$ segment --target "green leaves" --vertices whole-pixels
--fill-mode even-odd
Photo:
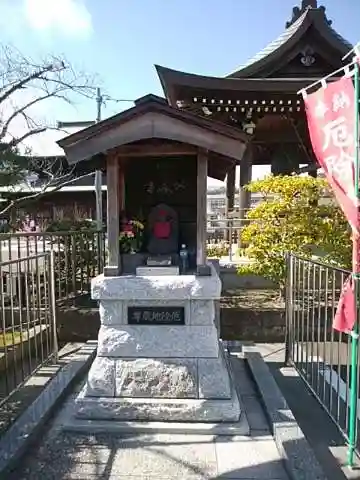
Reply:
[[[207,252],[207,257],[210,258],[220,258],[224,256],[228,256],[229,254],[230,246],[229,242],[223,241],[222,241],[218,243],[213,243],[207,244],[206,250]]]
[[[302,176],[269,176],[264,179],[252,182],[246,187],[248,191],[262,193],[263,201],[257,206],[248,212],[247,218],[251,221],[243,229],[241,235],[242,243],[246,245],[245,254],[253,263],[239,267],[239,273],[253,273],[270,279],[283,287],[285,282],[285,256],[287,252],[297,253],[307,257],[311,257],[315,249],[322,252],[324,260],[333,262],[343,267],[349,267],[351,263],[351,244],[350,229],[342,212],[335,202],[328,188],[325,180]]]
[[[6,148],[6,145],[0,144],[0,186],[12,186],[17,184],[24,180],[26,176],[27,170],[27,164],[28,160],[23,156],[19,155],[17,149]]]

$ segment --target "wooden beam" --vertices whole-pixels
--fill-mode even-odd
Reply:
[[[183,144],[175,143],[177,144],[162,144],[154,145],[150,144],[124,145],[119,147],[115,149],[116,153],[119,157],[141,157],[158,156],[197,155],[197,148],[194,146]]]
[[[104,269],[104,276],[118,276],[120,272],[119,230],[120,199],[120,184],[119,159],[114,155],[107,155],[107,221],[108,243],[108,264]]]
[[[207,211],[207,184],[208,162],[208,152],[202,149],[199,149],[197,157],[197,246],[196,251],[197,273],[200,275],[209,275],[206,266],[206,233]]]

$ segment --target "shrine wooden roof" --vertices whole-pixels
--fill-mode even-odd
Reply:
[[[188,87],[189,88],[201,90],[231,92],[259,92],[292,94],[303,88],[316,79],[314,77],[296,78],[248,78],[218,77],[194,74],[167,68],[162,66],[156,65],[156,69],[162,85],[170,104],[175,105],[177,101],[181,99],[175,93],[181,92]]]
[[[194,147],[187,150],[188,154],[196,155],[198,147],[209,151],[209,176],[223,181],[229,169],[233,164],[241,161],[249,136],[235,127],[211,120],[186,111],[171,107],[164,99],[151,94],[136,100],[135,106],[116,115],[66,137],[56,143],[64,150],[69,164],[73,165],[79,162],[92,160],[107,153],[116,151],[126,157],[148,155],[147,150],[151,149],[155,152],[164,152],[160,145],[170,143],[177,147],[172,151],[185,152],[181,145],[188,145]]]
[[[183,72],[156,65],[157,71],[165,94],[170,104],[176,106],[182,101],[186,103],[193,97],[198,96],[215,98],[222,93],[225,101],[231,100],[234,92],[247,94],[251,92],[258,94],[264,93],[269,94],[282,93],[284,97],[288,95],[295,96],[297,91],[318,79],[343,66],[343,57],[352,48],[351,44],[347,41],[332,28],[331,23],[326,16],[325,7],[318,7],[317,2],[313,0],[303,0],[301,9],[295,6],[291,21],[287,23],[285,31],[275,40],[257,54],[242,67],[225,77],[214,77]],[[228,96],[224,96],[224,92],[228,92]]]
[[[215,77],[184,72],[156,65],[156,69],[168,102],[172,105],[219,122],[227,123],[251,134],[251,142],[257,146],[254,152],[253,164],[271,163],[273,157],[284,154],[277,151],[286,146],[288,156],[299,158],[300,164],[314,161],[304,110],[303,100],[297,92],[345,65],[343,58],[352,48],[351,44],[336,32],[326,14],[325,8],[318,5],[317,0],[302,0],[300,7],[294,7],[291,18],[286,24],[282,34],[240,68],[225,77]]]

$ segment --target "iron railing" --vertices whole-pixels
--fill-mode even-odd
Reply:
[[[222,217],[218,217],[215,219],[208,219],[207,224],[207,249],[211,256],[224,257],[228,257],[231,262],[235,258],[242,246],[241,241],[241,230],[251,221],[247,218],[236,218],[235,216],[232,218]]]
[[[0,234],[0,262],[21,258],[29,255],[42,253],[54,249],[55,292],[57,300],[72,298],[80,294],[90,294],[91,279],[102,272],[106,257],[106,231],[97,232],[92,230],[80,230],[71,232],[40,232]],[[240,238],[241,230],[250,220],[220,217],[215,220],[208,221],[207,238],[207,245],[208,251],[214,258],[226,257],[231,261],[235,258],[241,246]]]
[[[51,361],[57,361],[58,350],[56,324],[54,262],[54,251],[34,254],[17,259],[0,262],[0,408],[8,399],[38,368]]]
[[[105,232],[98,232],[91,230],[80,230],[72,232],[48,232],[0,234],[0,262],[9,261],[29,256],[42,254],[50,250],[54,252],[55,295],[57,300],[74,298],[80,294],[90,294],[91,279],[101,273],[105,264],[106,238]]]
[[[286,307],[286,362],[294,366],[302,379],[332,419],[347,441],[350,428],[349,421],[350,393],[351,337],[336,331],[331,327],[336,311],[342,287],[350,272],[292,254],[288,257],[287,270]],[[358,433],[360,408],[358,409],[355,429]],[[359,358],[357,364],[357,374],[359,379]],[[358,452],[360,444],[358,440]]]

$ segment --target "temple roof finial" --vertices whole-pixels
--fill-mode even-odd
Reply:
[[[302,5],[301,9],[304,10],[309,7],[314,9],[318,8],[317,4],[317,0],[302,0]]]
[[[326,18],[325,9],[326,8],[322,6],[320,7],[319,8],[317,0],[302,0],[301,5],[301,7],[297,7],[297,6],[293,8],[292,16],[291,20],[286,23],[286,28],[288,28],[295,22],[299,19],[301,15],[305,13],[307,10],[311,10],[313,9],[322,11],[325,19],[330,26],[331,22]]]

